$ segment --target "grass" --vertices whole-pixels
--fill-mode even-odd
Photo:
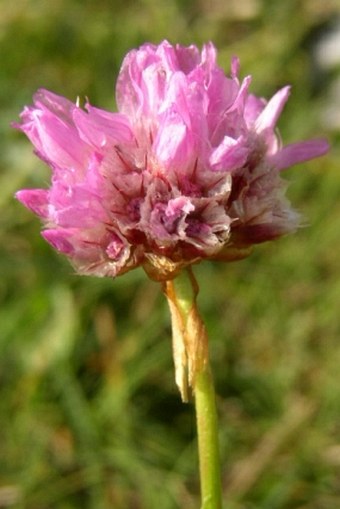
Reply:
[[[221,448],[226,507],[233,509],[327,509],[340,507],[340,325],[338,307],[340,296],[339,236],[340,220],[339,133],[320,123],[337,70],[328,73],[313,66],[312,49],[321,28],[333,19],[337,7],[310,1],[231,1],[228,10],[220,0],[171,2],[153,0],[133,1],[21,0],[15,3],[0,2],[1,119],[0,124],[0,267],[0,389],[0,507],[20,509],[153,509],[198,508],[199,500],[193,405],[183,405],[175,388],[171,355],[169,314],[159,286],[137,270],[113,281],[79,277],[39,236],[39,222],[12,198],[15,190],[27,186],[45,186],[48,181],[48,170],[35,158],[25,137],[8,127],[39,86],[72,98],[88,96],[94,105],[114,109],[113,84],[125,51],[146,41],[159,41],[164,38],[185,44],[213,40],[220,50],[220,64],[228,71],[230,55],[240,55],[243,74],[253,73],[253,91],[268,96],[285,83],[293,84],[292,96],[279,125],[285,142],[318,134],[328,134],[334,145],[329,156],[285,173],[291,182],[290,197],[310,224],[293,236],[258,248],[250,259],[228,265],[204,263],[194,269],[201,288],[199,303],[210,335],[212,364],[217,385]]]

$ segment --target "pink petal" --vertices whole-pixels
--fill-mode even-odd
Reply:
[[[143,99],[141,102],[141,110],[143,115],[151,121],[156,115],[165,98],[165,92],[167,84],[167,75],[164,69],[163,62],[157,62],[149,66],[142,72],[141,89]]]
[[[71,116],[72,116],[72,112],[76,105],[64,97],[61,96],[42,88],[35,93],[33,98],[34,102],[35,108],[43,110],[47,110],[54,115],[55,115],[67,122],[72,123]]]
[[[216,67],[217,53],[215,46],[210,41],[209,43],[203,45],[202,53],[201,51],[202,66],[207,69],[210,74]]]
[[[191,120],[188,108],[186,91],[188,87],[187,79],[184,74],[176,71],[173,75],[168,87],[166,100],[162,103],[162,111],[160,111],[159,121],[160,123],[157,135],[153,147],[158,158],[167,166],[171,164],[185,167],[194,155],[194,148],[193,131],[191,128]]]
[[[278,152],[269,158],[268,159],[270,164],[275,166],[279,170],[285,169],[296,164],[318,157],[322,156],[328,152],[330,147],[328,142],[324,139],[315,139],[291,144],[284,147]]]
[[[190,199],[181,195],[180,197],[169,200],[168,204],[165,210],[166,216],[170,218],[174,218],[178,217],[182,215],[186,215],[193,211],[195,208]]]
[[[145,44],[138,50],[131,50],[125,57],[122,64],[117,81],[116,88],[116,99],[119,111],[129,116],[129,118],[135,118],[143,103],[143,94],[141,89],[142,77],[143,71],[149,66],[159,60],[155,54],[157,47],[151,44]]]
[[[156,49],[155,54],[156,59],[157,57],[157,62],[162,65],[163,69],[167,74],[169,73],[176,72],[180,70],[179,62],[178,61],[176,47],[173,47],[168,41],[164,40]]]
[[[246,76],[242,82],[237,95],[232,106],[230,107],[231,111],[235,110],[239,110],[240,115],[244,116],[243,115],[245,103],[248,95],[248,90],[252,80],[251,76]]]
[[[233,56],[231,60],[231,75],[233,79],[237,79],[240,69],[240,61],[238,57],[234,56]]]
[[[48,218],[49,195],[49,191],[41,189],[28,189],[26,190],[21,190],[16,193],[15,197],[28,208],[42,218]]]
[[[245,106],[244,115],[248,128],[251,128],[265,107],[267,103],[263,98],[259,98],[252,94],[249,94],[246,101]]]
[[[56,95],[44,90],[40,90],[35,96],[35,106],[25,108],[21,115],[21,123],[16,126],[22,130],[31,141],[43,158],[60,167],[74,167],[81,168],[88,152],[86,146],[79,137],[70,115],[73,108],[77,108],[72,103]]]
[[[122,241],[116,234],[112,234],[112,238],[106,249],[106,253],[111,260],[119,260],[126,246]]]
[[[164,117],[160,126],[157,137],[154,143],[153,148],[158,159],[167,167],[171,166],[174,167],[185,168],[189,163],[194,155],[193,149],[194,145],[190,130],[183,120],[179,113],[175,110],[170,110]]]
[[[197,47],[193,45],[186,47],[180,45],[176,45],[175,50],[176,48],[176,54],[178,65],[179,70],[180,70],[186,74],[189,74],[200,62],[200,55]]]
[[[258,133],[268,130],[274,130],[278,119],[282,111],[284,106],[288,99],[290,92],[290,87],[286,86],[281,89],[272,97],[258,117],[255,124],[255,128]]]
[[[216,171],[229,171],[229,172],[242,167],[245,163],[249,152],[245,144],[243,136],[236,140],[230,137],[225,136],[221,144],[216,148],[215,148],[210,156],[209,161],[211,168]]]
[[[48,230],[44,230],[41,234],[46,241],[50,244],[58,251],[69,256],[74,255],[74,248],[70,240],[71,236],[66,230],[58,229],[49,229]]]
[[[39,119],[37,117],[36,126],[39,134],[41,145],[40,151],[51,161],[55,164],[60,167],[81,169],[83,166],[88,154],[88,149],[84,142],[80,139],[76,128],[67,125],[55,117],[45,115],[41,115]]]
[[[89,144],[99,148],[104,146],[108,140],[117,143],[127,143],[133,141],[133,135],[128,120],[126,116],[118,113],[110,113],[87,105],[88,113],[85,112],[79,108],[76,108],[73,112],[73,118],[79,134],[80,138]]]

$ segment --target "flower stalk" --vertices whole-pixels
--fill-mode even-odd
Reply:
[[[203,370],[197,374],[195,388],[194,387],[198,441],[201,488],[202,509],[222,509],[222,504],[221,475],[218,437],[217,414],[215,400],[215,393],[212,375],[208,366]]]
[[[192,390],[195,402],[197,427],[200,472],[202,509],[222,509],[222,497],[217,423],[217,416],[213,380],[209,366],[208,345],[206,330],[198,311],[196,301],[198,286],[191,269],[184,270],[174,279],[165,283],[165,293],[168,299],[172,319],[173,341],[173,349],[176,375],[176,379],[183,401],[188,401],[188,390]]]

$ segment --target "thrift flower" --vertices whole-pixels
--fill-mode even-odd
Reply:
[[[128,53],[123,62],[118,79],[116,93],[118,113],[111,113],[86,104],[84,108],[44,89],[34,95],[34,105],[24,109],[17,127],[27,135],[35,147],[36,154],[51,167],[52,175],[50,189],[20,190],[16,197],[41,218],[44,225],[43,236],[52,246],[68,257],[79,273],[114,277],[141,265],[151,278],[162,282],[171,313],[175,378],[183,401],[188,401],[191,389],[195,399],[201,486],[202,509],[223,508],[214,387],[209,364],[208,337],[197,306],[198,287],[190,266],[204,259],[227,261],[247,257],[253,245],[282,236],[295,230],[300,222],[285,196],[286,185],[280,170],[323,154],[329,149],[326,140],[313,140],[282,146],[276,130],[276,124],[289,95],[289,87],[282,88],[268,102],[249,93],[250,77],[239,80],[239,61],[232,58],[230,77],[216,64],[216,50],[210,42],[200,51],[194,46],[172,46],[166,41],[158,45],[147,44]]]
[[[17,198],[40,217],[44,223],[43,237],[56,249],[68,257],[79,273],[114,277],[141,265],[151,277],[157,280],[173,279],[185,266],[207,259],[228,261],[248,256],[252,245],[276,238],[295,230],[300,222],[285,196],[286,184],[281,177],[281,170],[298,163],[323,155],[329,147],[324,140],[313,140],[282,146],[276,130],[276,124],[289,95],[289,87],[282,88],[268,102],[249,93],[250,76],[239,81],[239,60],[232,58],[230,77],[216,64],[216,50],[212,43],[205,44],[201,52],[194,46],[171,45],[165,41],[158,45],[147,44],[128,53],[123,62],[117,82],[116,95],[119,112],[113,113],[96,108],[87,103],[84,110],[66,99],[46,90],[39,90],[34,97],[34,105],[25,108],[16,127],[23,131],[33,144],[37,155],[50,166],[52,173],[50,189],[29,189],[18,191]]]

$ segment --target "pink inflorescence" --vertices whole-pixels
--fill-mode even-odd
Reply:
[[[289,96],[289,87],[282,88],[268,102],[249,93],[250,76],[240,82],[238,78],[239,61],[232,58],[230,78],[216,64],[216,50],[212,43],[205,44],[201,52],[194,46],[172,46],[166,41],[158,45],[147,44],[128,53],[123,62],[118,79],[116,93],[119,113],[111,113],[86,104],[85,111],[66,99],[45,90],[39,90],[34,97],[34,105],[25,108],[21,115],[21,123],[16,126],[26,134],[35,147],[37,155],[52,168],[52,183],[49,189],[20,190],[16,197],[39,216],[44,224],[43,236],[55,248],[66,255],[80,273],[114,277],[140,265],[155,279],[162,280],[175,276],[181,268],[204,259],[231,260],[247,256],[253,244],[277,238],[296,229],[299,219],[285,197],[286,183],[281,179],[280,170],[323,154],[329,149],[325,140],[311,140],[282,147],[275,130],[278,118]]]

